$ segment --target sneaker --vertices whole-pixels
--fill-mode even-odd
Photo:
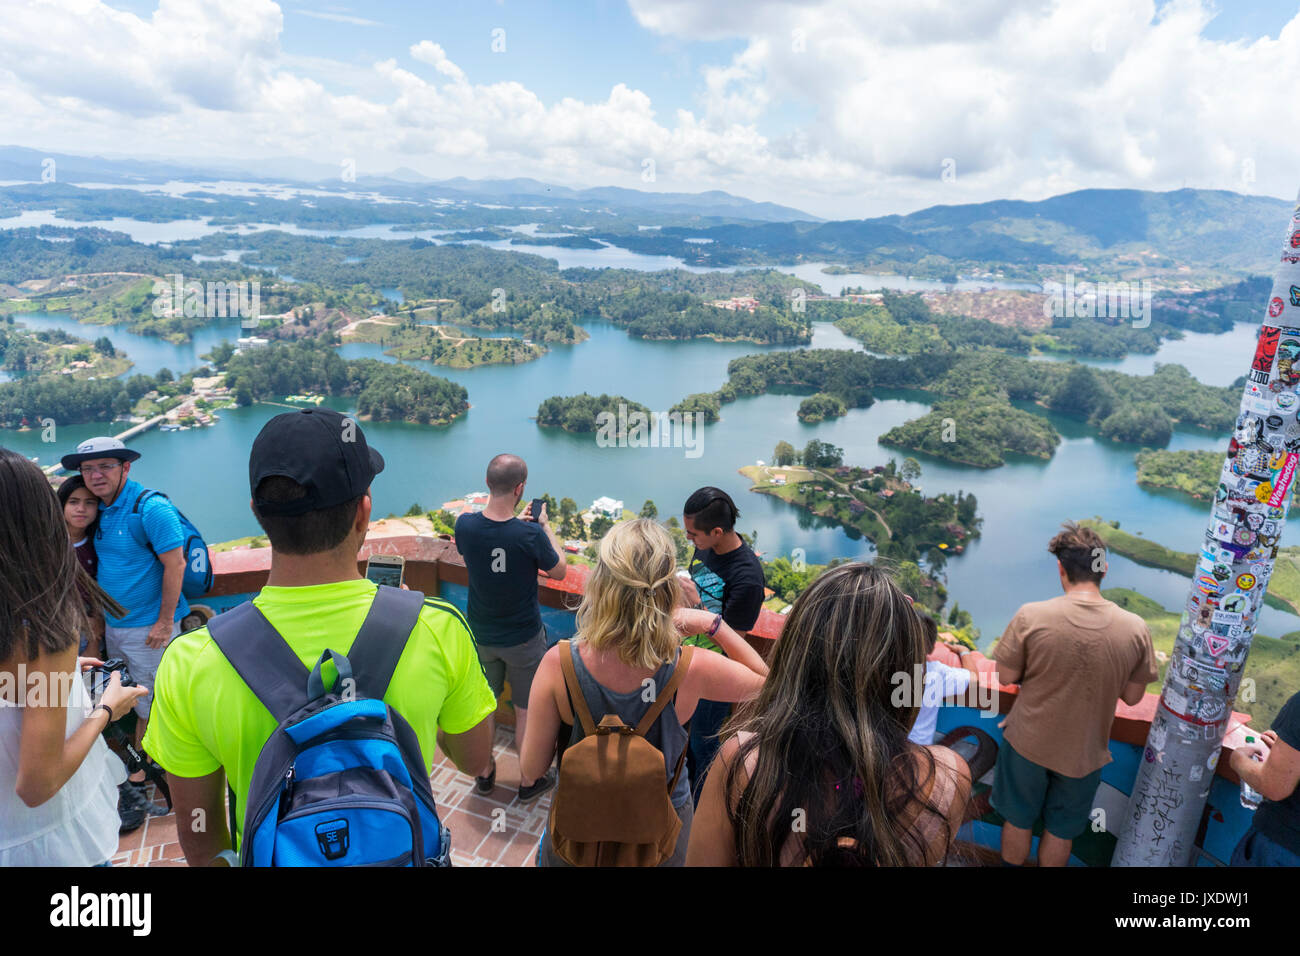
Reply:
[[[480,794],[486,795],[491,793],[495,787],[496,773],[496,766],[495,759],[493,759],[491,772],[487,777],[475,776],[475,785],[476,791]]]
[[[556,783],[556,775],[554,769],[549,769],[543,777],[535,781],[533,785],[526,787],[520,786],[517,799],[521,802],[528,802],[553,788]]]
[[[148,790],[150,784],[148,780],[142,781],[135,781],[127,780],[128,785],[137,791],[139,795],[142,809],[150,816],[166,816],[169,812],[165,805],[161,805],[153,802],[149,799]]]
[[[126,834],[140,828],[146,819],[147,814],[143,804],[147,802],[137,789],[128,783],[124,783],[118,786],[119,793],[118,808],[120,822],[119,835]]]

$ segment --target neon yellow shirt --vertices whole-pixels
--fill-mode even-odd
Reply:
[[[172,775],[189,778],[205,776],[223,767],[236,796],[236,828],[242,832],[244,809],[256,759],[278,724],[231,666],[204,627],[175,638],[167,648],[157,673],[151,715],[143,744],[148,753]],[[429,597],[396,668],[384,699],[405,718],[417,735],[427,770],[431,770],[438,728],[449,734],[466,733],[494,711],[496,703],[478,659],[469,627],[461,613],[447,601]],[[327,647],[346,655],[368,611],[377,588],[373,581],[362,579],[303,587],[265,587],[253,602],[291,646],[310,671]],[[321,673],[327,688],[338,675],[328,660]]]

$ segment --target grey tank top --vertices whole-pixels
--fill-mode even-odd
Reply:
[[[635,727],[653,704],[642,699],[643,689],[639,688],[627,693],[615,693],[599,683],[587,669],[578,650],[576,641],[570,641],[570,650],[578,682],[595,723],[599,724],[603,716],[614,713],[627,725]],[[671,779],[679,758],[688,744],[689,735],[678,719],[671,701],[664,709],[645,735],[646,740],[662,752],[665,758],[665,787]],[[669,798],[675,808],[681,808],[690,798],[689,773],[684,761],[676,788]],[[663,664],[653,675],[654,687],[661,688],[667,685],[680,659],[681,648],[673,662]],[[575,721],[569,743],[571,747],[584,738],[585,733],[575,712]]]

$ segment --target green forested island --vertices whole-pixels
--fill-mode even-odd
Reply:
[[[937,352],[987,347],[1024,354],[1034,351],[1065,353],[1105,358],[1119,358],[1131,352],[1156,353],[1163,338],[1181,338],[1181,330],[1163,321],[1151,320],[1146,328],[1134,328],[1133,323],[1064,315],[1051,318],[1051,326],[1037,331],[999,324],[984,318],[935,314],[921,297],[884,291],[881,305],[856,305],[852,303],[816,303],[818,317],[832,318],[839,329],[861,341],[868,350],[899,355],[922,355]]]
[[[1150,376],[1136,376],[1069,362],[1043,362],[988,349],[883,359],[863,352],[829,349],[797,350],[743,356],[728,363],[728,379],[715,395],[720,404],[783,387],[805,388],[815,392],[800,406],[805,415],[842,414],[837,399],[846,409],[870,407],[877,389],[907,389],[927,392],[947,403],[944,415],[931,413],[890,432],[894,442],[954,461],[990,466],[1001,464],[1006,450],[1049,458],[1060,439],[1050,422],[1015,407],[1012,400],[1031,403],[1089,423],[1108,439],[1158,447],[1169,442],[1175,422],[1222,433],[1235,421],[1240,395],[1235,387],[1204,386],[1179,365],[1160,365]],[[946,429],[945,419],[952,419],[956,429]]]
[[[547,427],[560,427],[566,431],[583,433],[596,431],[600,426],[599,416],[606,413],[617,417],[622,405],[629,415],[634,411],[649,415],[649,408],[622,396],[611,396],[603,393],[597,397],[583,393],[575,396],[553,396],[544,400],[539,406],[537,414],[537,425]]]
[[[0,369],[29,376],[58,375],[81,379],[90,378],[112,378],[126,372],[132,365],[131,360],[104,335],[91,342],[73,336],[59,329],[33,331],[25,327],[10,316],[0,321]]]
[[[819,392],[802,400],[797,411],[797,416],[800,421],[809,424],[816,423],[828,418],[841,417],[847,413],[847,407],[844,401],[838,396],[823,392]]]
[[[1041,416],[1011,406],[995,393],[985,391],[972,394],[963,399],[939,402],[928,414],[896,427],[878,438],[879,443],[916,450],[952,461],[980,467],[995,467],[1005,463],[1005,453],[1012,452],[1049,460],[1060,441],[1060,436],[1050,422]]]
[[[373,342],[385,347],[385,353],[398,358],[423,360],[454,368],[468,368],[491,364],[519,364],[540,357],[547,350],[542,346],[515,338],[490,338],[466,336],[449,327],[417,324],[408,320],[393,324],[377,320],[368,320],[357,323],[346,337],[350,341]]]
[[[344,360],[331,347],[319,341],[307,339],[291,344],[278,343],[237,353],[226,363],[226,383],[239,405],[306,391],[357,397],[358,415],[364,419],[443,425],[468,409],[468,392],[463,386],[408,366],[371,359]]]
[[[824,442],[823,447],[802,453],[803,465],[773,466],[746,466],[739,471],[754,483],[751,491],[777,497],[812,513],[840,523],[852,536],[859,534],[874,542],[879,555],[892,560],[918,562],[924,558],[935,570],[942,567],[950,554],[961,554],[968,542],[979,536],[980,520],[975,496],[961,493],[924,497],[912,485],[920,477],[920,466],[909,458],[901,469],[893,461],[870,469],[838,465],[839,455],[832,455],[833,466],[809,460],[823,452]]]
[[[1211,500],[1220,482],[1222,468],[1225,460],[1225,453],[1217,451],[1171,451],[1162,449],[1139,452],[1136,456],[1138,484],[1144,487],[1161,488],[1178,491],[1198,500]]]

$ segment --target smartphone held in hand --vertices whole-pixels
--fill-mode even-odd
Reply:
[[[395,587],[401,587],[403,583],[405,558],[399,555],[373,555],[367,560],[366,578],[379,584]]]

